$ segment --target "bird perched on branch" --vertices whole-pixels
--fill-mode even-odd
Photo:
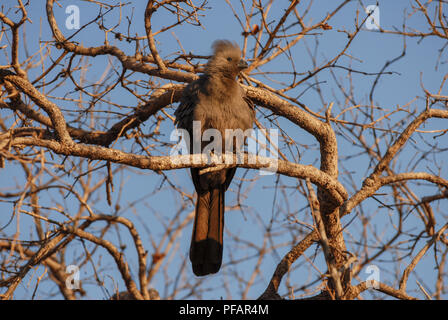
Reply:
[[[225,129],[242,130],[252,129],[255,118],[253,104],[246,96],[244,91],[236,80],[237,75],[249,65],[241,58],[241,51],[236,43],[225,40],[217,40],[212,45],[213,53],[206,66],[204,74],[197,80],[189,84],[184,90],[182,99],[178,108],[175,112],[177,127],[186,130],[190,137],[190,153],[193,153],[193,121],[198,121],[201,135],[208,129],[214,129],[221,133],[222,140],[220,145],[225,146]],[[198,277],[218,272],[222,264],[223,243],[225,192],[228,188],[237,168],[229,168],[200,174],[200,168],[191,168],[191,174],[197,197],[193,230],[190,249],[190,259],[192,263],[193,271]],[[201,138],[200,154],[206,144]],[[235,144],[234,148],[240,147]]]

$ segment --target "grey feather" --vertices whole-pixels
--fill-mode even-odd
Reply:
[[[204,130],[212,128],[219,130],[224,138],[226,129],[240,129],[244,130],[253,128],[255,116],[253,105],[246,96],[244,91],[235,79],[243,66],[247,65],[241,58],[241,51],[236,43],[225,40],[219,40],[212,43],[213,54],[209,60],[205,69],[205,73],[197,80],[189,84],[184,90],[180,104],[175,113],[177,127],[188,131],[192,142],[193,121],[201,121],[201,134]],[[234,168],[199,175],[199,169],[191,169],[192,178],[198,197],[196,205],[196,213],[190,250],[190,256],[195,274],[201,276],[217,272],[221,266],[222,258],[224,219],[224,194],[230,184],[236,169]],[[223,140],[222,145],[226,145]]]

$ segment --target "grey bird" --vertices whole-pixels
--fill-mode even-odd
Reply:
[[[225,147],[225,129],[239,129],[243,130],[252,129],[255,117],[253,104],[246,96],[244,91],[236,80],[238,73],[249,65],[242,59],[240,49],[236,43],[225,40],[217,40],[212,45],[213,53],[206,66],[205,71],[198,80],[191,83],[185,88],[179,105],[175,113],[177,127],[186,130],[190,136],[190,154],[194,151],[192,147],[193,139],[193,121],[200,121],[201,136],[206,129],[217,129],[221,134],[222,139],[221,144]],[[218,272],[222,264],[225,192],[228,188],[234,176],[236,168],[224,169],[200,174],[200,168],[191,168],[191,174],[197,197],[195,216],[190,249],[190,258],[195,275],[202,276]],[[202,151],[207,142],[201,142]],[[234,148],[242,147],[235,144]]]

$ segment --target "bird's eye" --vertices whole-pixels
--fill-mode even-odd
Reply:
[[[228,56],[227,61],[232,61],[232,59],[233,58],[229,57]]]

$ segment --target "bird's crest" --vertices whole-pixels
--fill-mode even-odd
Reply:
[[[217,40],[212,44],[213,54],[207,64],[206,69],[206,73],[210,75],[220,75],[226,78],[234,79],[240,71],[239,67],[239,63],[241,59],[241,51],[237,43],[232,41],[226,40]]]
[[[234,55],[241,56],[241,52],[239,47],[237,43],[233,41],[225,40],[216,40],[212,45],[213,52],[215,57],[216,56],[221,54]]]

